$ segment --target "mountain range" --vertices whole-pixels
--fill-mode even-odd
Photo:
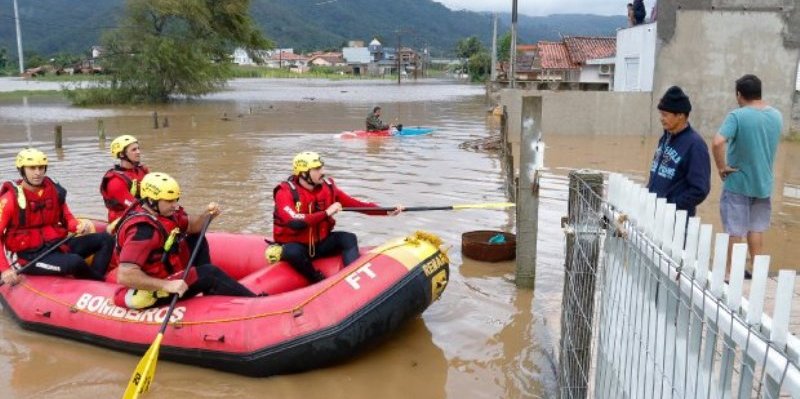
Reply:
[[[434,57],[453,55],[456,42],[466,37],[475,35],[487,46],[491,45],[492,17],[489,13],[451,10],[433,0],[252,0],[251,14],[266,36],[282,48],[294,48],[299,51],[339,48],[349,40],[362,40],[367,43],[374,37],[388,45],[395,46],[399,38],[403,46],[428,49]],[[125,0],[18,0],[24,50],[48,56],[59,53],[88,54],[90,47],[99,43],[103,31],[114,28],[124,9]],[[520,16],[518,20],[518,43],[534,43],[540,40],[557,40],[562,36],[614,36],[616,29],[626,26],[626,16],[605,16],[574,14],[562,14],[543,17]],[[12,57],[17,53],[12,1],[4,1],[0,6],[0,48],[6,48]],[[510,30],[511,14],[499,14],[498,35]]]

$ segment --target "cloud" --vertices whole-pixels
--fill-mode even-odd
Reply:
[[[518,10],[519,14],[539,16],[555,14],[575,14],[626,15],[626,4],[632,0],[609,1],[605,0],[518,0]],[[512,0],[434,0],[454,10],[491,11],[511,13],[512,8]],[[646,9],[650,9],[656,0],[645,0]]]

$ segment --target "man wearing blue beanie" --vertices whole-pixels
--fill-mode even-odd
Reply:
[[[660,121],[664,130],[663,134],[658,143],[652,162],[647,186],[650,192],[656,193],[659,198],[666,198],[669,203],[675,203],[678,210],[686,210],[690,217],[695,215],[697,206],[706,198],[710,190],[710,158],[707,145],[703,139],[688,123],[688,117],[692,107],[689,98],[679,86],[671,86],[659,101]]]

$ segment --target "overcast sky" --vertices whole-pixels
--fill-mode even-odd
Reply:
[[[518,0],[518,12],[525,15],[538,16],[571,13],[609,15],[626,15],[626,4],[633,0]],[[434,0],[454,10],[461,10],[511,12],[513,0]],[[645,0],[645,5],[648,13],[655,0]]]

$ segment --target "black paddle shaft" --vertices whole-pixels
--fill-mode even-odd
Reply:
[[[213,215],[208,215],[202,227],[196,244],[191,254],[190,258],[182,275],[181,279],[184,280],[186,279],[197,255],[201,246],[202,242],[205,238],[205,234],[213,218]],[[164,321],[161,326],[159,333],[163,334],[165,332],[172,314],[176,305],[179,295],[173,293],[171,302],[166,314]]]
[[[69,233],[65,238],[54,244],[45,251],[30,261],[24,266],[16,271],[18,274],[22,273],[27,269],[31,267],[55,250],[65,243],[74,236],[74,233]],[[16,261],[11,264],[11,267],[19,262],[19,257]],[[0,279],[0,287],[5,283]]]

